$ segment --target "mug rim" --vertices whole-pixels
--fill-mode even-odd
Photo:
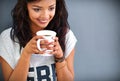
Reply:
[[[37,35],[47,35],[56,36],[56,32],[51,30],[39,30],[41,31],[37,31],[36,34]]]

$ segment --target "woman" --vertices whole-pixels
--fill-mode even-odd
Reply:
[[[64,0],[18,0],[18,1],[12,12],[13,21],[13,25],[12,28],[7,29],[3,31],[0,37],[0,52],[2,68],[4,79],[6,81],[73,81],[74,79],[74,70],[73,66],[74,60],[74,48],[77,40],[72,32],[69,27],[67,19],[68,18],[68,14],[66,9]],[[42,36],[37,36],[35,33],[40,30],[52,30],[56,32],[57,36],[54,38],[55,42],[49,42],[46,40],[41,41],[41,47],[45,47],[54,51],[50,53],[54,55],[52,56],[43,56],[40,54],[45,54],[45,51],[41,51],[37,49],[36,42],[37,40],[43,38]]]

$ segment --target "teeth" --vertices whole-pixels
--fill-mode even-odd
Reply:
[[[41,22],[47,22],[47,20],[38,20]]]
[[[46,21],[40,21],[43,22],[48,22]]]

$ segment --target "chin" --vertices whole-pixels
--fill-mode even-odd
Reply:
[[[45,28],[49,25],[47,24],[45,25],[41,25],[40,27],[44,29]]]
[[[46,25],[42,26],[38,26],[42,29],[44,29],[48,26]]]

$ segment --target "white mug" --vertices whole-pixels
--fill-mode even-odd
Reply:
[[[37,42],[37,48],[41,51],[43,51],[45,49],[47,48],[41,48],[40,44],[41,40],[48,40],[50,42],[54,42],[54,39],[52,39],[56,36],[56,32],[51,30],[41,30],[37,32],[36,31],[36,35],[40,35],[43,36],[43,39],[38,39]],[[47,56],[51,56],[51,54],[48,54],[52,51],[54,50],[46,50],[45,53],[47,54],[43,54],[41,55]]]

